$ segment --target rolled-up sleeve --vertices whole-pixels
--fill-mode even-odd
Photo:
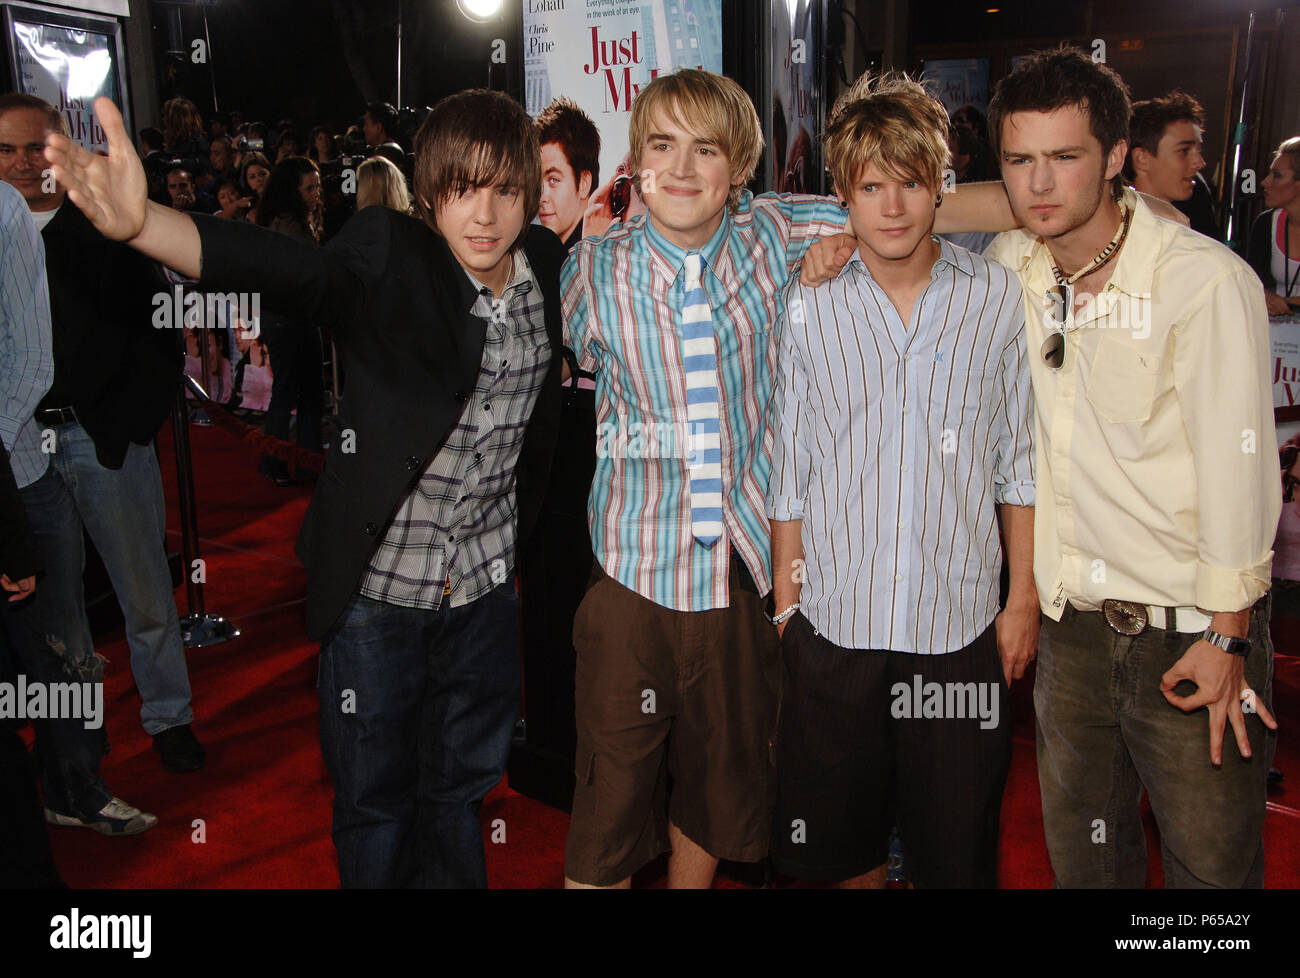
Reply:
[[[998,415],[998,430],[994,471],[995,498],[997,503],[1032,507],[1035,503],[1032,384],[1028,367],[1023,295],[1019,284],[1003,269],[1008,281],[1004,310],[1012,319],[1012,338],[1003,351],[1000,364],[1001,405]]]
[[[780,522],[805,519],[805,501],[811,476],[811,453],[807,450],[809,420],[806,416],[809,389],[802,348],[806,332],[802,290],[795,281],[786,296],[785,311],[778,321],[779,338],[775,388],[769,407],[769,421],[773,434],[772,468],[767,495],[767,517]]]
[[[1281,509],[1277,462],[1277,445],[1269,371],[1270,334],[1262,292],[1250,272],[1242,267],[1216,279],[1188,304],[1188,314],[1175,327],[1174,383],[1192,453],[1196,481],[1197,531],[1196,604],[1206,611],[1240,611],[1252,605],[1270,586],[1272,549]]]

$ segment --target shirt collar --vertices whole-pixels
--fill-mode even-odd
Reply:
[[[531,290],[536,281],[532,269],[522,248],[518,248],[513,253],[513,263],[511,277],[502,292],[501,298],[505,299],[511,297],[514,290],[526,285],[525,293]],[[468,269],[463,269],[473,288],[476,293],[491,301],[491,290],[474,276]],[[490,295],[483,296],[485,289]]]
[[[1117,257],[1108,285],[1131,296],[1140,297],[1150,296],[1156,262],[1165,236],[1169,231],[1134,189],[1126,187],[1123,191],[1122,198],[1133,214],[1126,239]],[[1052,271],[1050,254],[1043,239],[1025,234],[1025,239],[1031,244],[1028,253],[1022,256],[1020,268],[1027,271],[1026,286],[1030,291],[1041,294],[1057,282]]]
[[[642,240],[650,256],[652,262],[670,283],[682,271],[686,256],[692,249],[685,249],[668,240],[654,225],[650,216],[647,212],[644,217]],[[733,225],[729,208],[725,208],[721,223],[707,243],[699,250],[708,272],[716,272]]]
[[[973,258],[968,250],[955,246],[950,242],[935,235],[931,235],[932,240],[938,241],[940,253],[931,270],[931,281],[938,277],[941,265],[949,266],[973,278],[975,274]],[[847,267],[856,265],[861,272],[870,276],[869,268],[860,256],[859,251],[855,250],[846,265]]]
[[[1123,194],[1124,201],[1133,213],[1127,237],[1116,259],[1116,264],[1108,283],[1116,289],[1134,297],[1145,297],[1151,294],[1154,273],[1164,236],[1167,230],[1136,191],[1126,187]]]

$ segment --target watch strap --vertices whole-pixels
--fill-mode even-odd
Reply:
[[[1225,636],[1211,628],[1207,628],[1203,634],[1203,638],[1208,642],[1224,651],[1235,655],[1244,656],[1248,655],[1251,649],[1251,644],[1248,639]]]

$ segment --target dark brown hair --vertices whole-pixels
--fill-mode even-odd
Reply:
[[[1063,46],[1056,50],[1035,52],[998,83],[989,106],[989,135],[995,157],[1000,163],[1002,127],[1006,119],[1014,113],[1028,111],[1048,112],[1067,107],[1077,107],[1087,114],[1091,133],[1100,143],[1104,154],[1109,154],[1116,144],[1128,138],[1131,105],[1127,86],[1115,71],[1076,48]],[[1122,186],[1122,176],[1117,174],[1112,183],[1113,192],[1118,195]]]
[[[307,157],[294,156],[277,163],[272,170],[257,208],[256,223],[268,228],[276,218],[288,217],[298,221],[309,234],[312,217],[299,190],[303,177],[313,173],[320,173],[317,165]]]
[[[594,191],[599,184],[599,157],[601,146],[600,134],[593,122],[572,100],[566,97],[560,97],[553,100],[537,117],[535,121],[539,146],[549,143],[558,143],[573,171],[575,183],[580,180],[580,175],[584,172],[591,173],[591,186]]]
[[[433,107],[417,133],[414,146],[414,187],[417,215],[436,231],[436,209],[448,198],[474,188],[507,186],[518,190],[524,205],[524,226],[511,248],[519,246],[538,211],[541,183],[539,147],[533,122],[518,103],[501,93],[476,88],[446,97]]]
[[[1159,144],[1168,126],[1174,123],[1187,121],[1203,128],[1205,124],[1205,113],[1199,102],[1192,96],[1179,90],[1174,90],[1166,95],[1134,103],[1129,126],[1129,153],[1126,159],[1124,173],[1127,179],[1132,180],[1135,176],[1132,160],[1132,150],[1139,146],[1154,156],[1158,154]]]

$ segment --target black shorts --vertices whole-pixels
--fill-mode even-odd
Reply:
[[[770,856],[779,872],[802,879],[832,882],[860,875],[886,862],[891,828],[899,827],[909,879],[918,887],[994,887],[1001,800],[1009,763],[1011,742],[1008,696],[992,624],[966,648],[943,655],[921,655],[888,651],[842,649],[815,632],[811,623],[798,612],[786,627],[782,641],[786,674],[776,746],[778,789]]]

